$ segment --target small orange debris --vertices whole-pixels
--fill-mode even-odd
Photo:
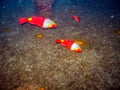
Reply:
[[[35,37],[38,38],[43,38],[43,34],[36,34]]]
[[[74,41],[80,45],[84,45],[82,46],[86,45],[86,41],[79,39],[74,39]]]
[[[3,30],[8,31],[12,30],[11,29],[10,27],[7,27]]]
[[[79,39],[73,39],[74,41],[80,45],[83,50],[86,49],[92,49],[94,47],[94,43],[86,41],[87,40]]]
[[[83,65],[84,70],[85,69],[87,68],[87,64],[85,62]]]
[[[45,88],[43,87],[39,90],[45,90]]]
[[[119,29],[114,32],[118,35],[120,35],[120,29]]]

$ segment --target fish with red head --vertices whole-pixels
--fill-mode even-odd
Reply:
[[[55,22],[48,18],[37,16],[33,16],[28,18],[21,17],[19,20],[19,22],[20,24],[29,23],[33,25],[36,25],[42,28],[56,28],[57,26],[57,24]]]
[[[59,43],[62,45],[66,47],[72,51],[81,53],[82,52],[83,52],[79,44],[78,44],[72,40],[65,39],[65,40],[60,39],[56,39],[56,41],[54,42]]]

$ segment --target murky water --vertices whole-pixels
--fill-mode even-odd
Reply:
[[[120,29],[120,7],[119,0],[93,0],[95,1],[87,0],[55,0],[52,5],[52,9],[53,19],[58,25],[58,27],[54,29],[44,29],[27,23],[23,25],[19,25],[19,17],[30,17],[34,15],[38,15],[36,9],[36,7],[33,0],[1,0],[0,3],[0,63],[0,90],[26,90],[30,89],[34,90],[39,89],[43,87],[46,90],[90,90],[88,89],[94,90],[98,89],[99,90],[103,90],[118,89],[120,86],[120,71],[119,73],[120,67],[120,48],[119,50],[120,44],[120,33],[119,35]],[[57,39],[70,39],[75,40],[79,43],[84,43],[80,44],[83,50],[83,53],[77,53],[73,52],[59,44],[56,44],[55,41]],[[80,16],[80,22],[78,23],[70,18],[74,15]]]

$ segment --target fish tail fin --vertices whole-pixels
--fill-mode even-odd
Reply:
[[[56,43],[61,43],[63,40],[60,39],[56,39]]]
[[[21,24],[23,24],[29,21],[28,20],[27,18],[22,18],[22,16],[19,20],[20,25]]]

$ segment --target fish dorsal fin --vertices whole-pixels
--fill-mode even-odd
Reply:
[[[29,19],[28,17],[28,21],[32,21],[32,20],[31,16]]]

